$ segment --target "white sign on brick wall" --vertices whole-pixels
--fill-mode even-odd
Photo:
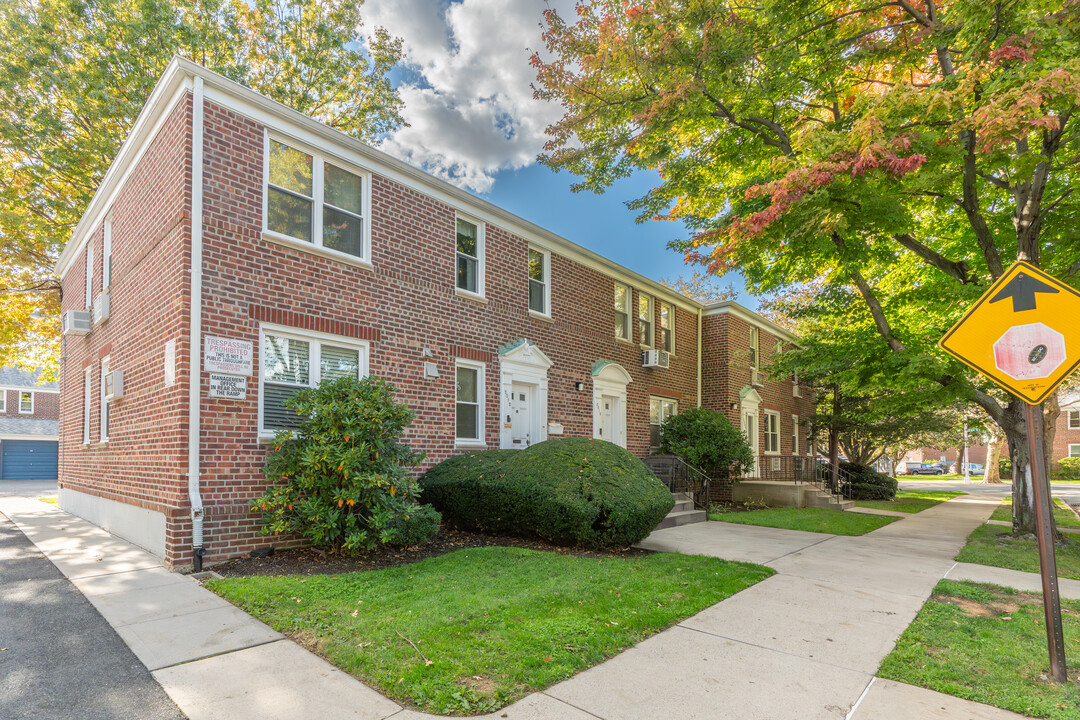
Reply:
[[[176,342],[174,338],[166,342],[164,350],[164,371],[165,387],[172,387],[176,381]]]
[[[227,375],[212,373],[209,376],[209,391],[208,396],[212,398],[218,398],[237,399],[241,400],[246,399],[246,394],[247,378],[233,375]]]
[[[217,372],[248,376],[253,373],[253,343],[249,341],[207,336],[204,342],[204,370],[210,372]]]

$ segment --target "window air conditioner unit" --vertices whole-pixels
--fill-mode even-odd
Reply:
[[[643,367],[650,368],[668,368],[670,355],[667,351],[655,350],[648,350],[643,352]]]
[[[105,385],[104,390],[105,400],[109,401],[123,398],[124,393],[123,378],[123,373],[119,370],[113,370],[106,374],[104,380]]]
[[[67,335],[85,335],[89,333],[91,329],[91,312],[83,310],[70,310],[62,313],[62,334]]]
[[[752,385],[762,387],[764,386],[764,377],[760,370],[756,368],[752,368]]]
[[[94,301],[93,308],[93,324],[96,325],[108,319],[110,315],[110,294],[106,292],[101,292]]]
[[[797,383],[793,385],[793,398],[802,398],[801,387]]]

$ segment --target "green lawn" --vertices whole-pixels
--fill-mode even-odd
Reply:
[[[897,491],[895,501],[856,501],[856,506],[876,509],[897,511],[907,513],[917,513],[955,497],[966,494],[960,491],[907,490],[901,489]]]
[[[708,516],[710,520],[726,522],[840,535],[862,535],[892,522],[900,518],[888,516],[844,512],[832,509],[780,507],[740,512],[713,513]]]
[[[206,586],[395,700],[434,713],[473,714],[492,711],[603,661],[653,634],[773,574],[770,568],[707,557],[660,553],[633,557],[588,557],[507,547],[487,547],[454,552],[398,568],[333,576],[246,577],[210,580]]]
[[[1034,717],[1073,720],[1080,716],[1080,685],[1073,681],[1060,685],[1045,680],[1049,667],[1041,596],[988,585],[943,580],[881,666],[879,676],[1003,708]],[[1062,600],[1062,606],[1068,675],[1071,680],[1077,677],[1080,658],[1080,601]]]
[[[995,525],[983,524],[970,534],[966,544],[955,558],[959,561],[1036,573],[1040,572],[1037,544],[1036,540],[1016,540],[1012,538],[1010,528]],[[1059,576],[1080,580],[1080,543],[1066,535],[1066,544],[1055,546],[1056,563]]]
[[[1053,514],[1058,527],[1069,528],[1080,528],[1080,521],[1072,511],[1068,509],[1064,501],[1054,498],[1055,505],[1053,509]],[[996,508],[990,519],[1012,522],[1012,498],[1007,498],[1002,501],[1002,507]]]

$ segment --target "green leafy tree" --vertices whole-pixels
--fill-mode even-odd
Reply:
[[[264,533],[298,533],[313,545],[337,547],[352,553],[381,544],[408,544],[430,540],[437,530],[440,517],[432,507],[418,505],[419,484],[407,469],[417,466],[424,456],[400,441],[403,431],[416,415],[406,405],[393,400],[394,388],[381,379],[343,377],[323,382],[316,388],[302,390],[284,403],[300,416],[297,431],[279,431],[263,472],[273,484],[261,498],[252,501],[252,509],[263,512]]]
[[[716,275],[738,268],[753,290],[766,293],[816,280],[852,290],[874,323],[873,349],[984,411],[1007,435],[1014,463],[1014,529],[1032,532],[1034,521],[1022,400],[990,393],[968,368],[940,353],[935,342],[1014,258],[1027,260],[1076,285],[1080,266],[1077,252],[1080,199],[1074,192],[1080,145],[1076,114],[1080,93],[1080,1],[946,2],[911,0],[869,4],[846,0],[805,3],[768,0],[759,3],[595,0],[579,4],[575,21],[547,11],[545,41],[553,61],[536,58],[539,97],[563,103],[567,114],[553,126],[544,162],[580,174],[579,188],[602,189],[639,167],[659,172],[662,182],[633,204],[643,215],[682,220],[695,234],[675,247]]]
[[[400,44],[379,29],[362,42],[360,2],[345,0],[11,0],[0,5],[0,326],[0,364],[56,365],[59,326],[55,320],[27,318],[36,307],[49,316],[59,314],[59,292],[51,269],[157,80],[173,56],[179,54],[360,139],[371,140],[400,123],[400,101],[385,75],[401,55]]]
[[[675,455],[715,478],[737,478],[754,467],[755,457],[743,433],[730,422],[722,413],[695,406],[667,419],[661,427],[661,454]]]

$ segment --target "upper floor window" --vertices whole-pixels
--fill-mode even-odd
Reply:
[[[6,413],[6,399],[7,391],[0,388],[0,413]]]
[[[103,291],[111,287],[112,257],[112,245],[113,227],[111,214],[106,216],[103,225],[103,278],[102,285]]]
[[[750,327],[750,351],[749,358],[751,368],[758,369],[759,367],[759,332],[757,327]]]
[[[550,254],[530,247],[528,262],[529,284],[529,309],[533,312],[545,315],[550,315],[549,301],[550,293],[549,272],[550,274]]]
[[[614,286],[615,334],[616,338],[627,340],[631,340],[631,328],[630,324],[631,298],[632,294],[629,286],[616,282]]]
[[[654,313],[653,298],[643,293],[638,297],[638,312],[640,344],[647,347],[654,347]]]
[[[467,292],[482,295],[483,291],[483,268],[482,264],[483,250],[483,225],[458,217],[456,221],[456,287]]]
[[[91,437],[91,414],[92,394],[91,367],[87,367],[84,372],[84,387],[83,410],[83,445],[89,445]]]
[[[660,349],[673,354],[675,350],[674,321],[674,306],[668,303],[659,302],[660,326]]]
[[[109,441],[109,417],[110,413],[107,380],[110,370],[110,358],[106,357],[101,360],[100,375],[100,411],[99,418],[100,440],[103,443]]]
[[[32,414],[34,411],[34,393],[30,391],[21,391],[19,394],[19,412],[23,414]]]
[[[1080,429],[1080,410],[1072,410],[1068,412],[1068,429]]]
[[[800,379],[798,371],[794,371],[792,375],[793,389],[793,397],[800,398],[802,397]]]
[[[268,328],[263,332],[261,346],[261,389],[259,430],[263,435],[276,430],[294,428],[299,425],[299,417],[283,403],[304,388],[317,386],[322,380],[346,376],[361,378],[367,373],[367,344],[354,343],[344,338],[327,338],[297,334]]]
[[[796,456],[799,455],[799,415],[792,415],[792,455]]]
[[[93,247],[93,237],[88,240],[86,247],[85,268],[85,309],[90,310],[93,306],[93,280],[94,270]]]
[[[775,454],[780,452],[780,435],[779,424],[780,418],[779,413],[769,411],[765,411],[764,416],[765,423],[764,444],[764,453]]]
[[[268,139],[266,201],[266,230],[275,234],[366,260],[369,256],[367,237],[364,225],[364,184],[361,176],[341,168],[315,155],[309,154],[274,139]]]

